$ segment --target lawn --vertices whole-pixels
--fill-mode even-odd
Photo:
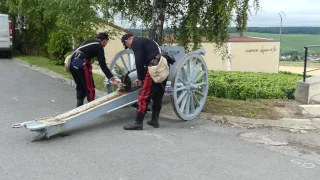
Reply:
[[[71,74],[67,73],[64,68],[64,66],[59,65],[55,65],[53,62],[46,58],[37,56],[18,56],[17,58],[27,62],[31,64],[32,65],[48,69],[64,76],[67,78],[72,78]],[[103,90],[105,77],[100,75],[93,74],[93,78],[95,83],[96,89],[101,90]]]
[[[203,111],[217,115],[228,115],[233,116],[250,118],[265,119],[278,119],[282,117],[281,112],[277,111],[275,107],[279,108],[283,108],[285,106],[284,105],[274,100],[249,100],[245,101],[239,100],[232,100],[228,99],[218,98],[212,96],[207,98],[206,104]]]

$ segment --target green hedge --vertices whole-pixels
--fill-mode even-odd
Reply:
[[[209,73],[209,95],[212,95],[216,97],[223,98],[243,100],[250,99],[294,99],[294,94],[296,86],[296,81],[302,80],[302,76],[288,72],[272,73],[264,73],[242,72],[211,71]]]
[[[66,54],[68,52],[72,51],[72,49],[71,38],[70,38],[68,33],[60,31],[61,32],[58,32],[54,31],[50,34],[48,43],[46,44],[49,56],[50,59],[55,62],[56,65],[63,65]]]

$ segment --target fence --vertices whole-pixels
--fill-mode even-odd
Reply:
[[[309,46],[304,46],[305,52],[304,67],[303,78],[303,82],[305,82],[306,78],[306,73],[309,72],[320,70],[320,68],[315,69],[307,71],[306,72],[307,66],[308,50],[310,48],[316,48],[318,47],[319,49],[320,45],[311,45]]]

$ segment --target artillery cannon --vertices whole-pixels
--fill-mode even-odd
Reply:
[[[172,106],[177,116],[183,120],[193,120],[199,115],[203,108],[207,97],[209,84],[208,81],[208,72],[207,67],[202,55],[205,55],[205,49],[200,49],[186,54],[184,48],[179,46],[161,46],[162,51],[166,52],[173,57],[177,61],[170,67],[170,71],[167,83],[165,88],[166,94],[170,96]],[[44,138],[48,138],[54,135],[62,133],[89,121],[93,120],[98,117],[106,113],[109,113],[123,107],[132,105],[137,102],[140,89],[133,84],[131,84],[132,91],[128,92],[123,92],[116,89],[110,81],[106,79],[105,82],[105,89],[108,93],[108,94],[88,103],[55,117],[51,117],[38,119],[21,123],[17,123],[12,125],[13,128],[25,127],[34,133],[32,141],[35,141]],[[116,78],[120,81],[123,75],[127,74],[130,79],[130,83],[137,79],[137,75],[135,69],[135,60],[132,50],[127,49],[121,51],[116,54],[109,67]]]

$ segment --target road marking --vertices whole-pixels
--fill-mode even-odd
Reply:
[[[298,165],[302,165],[304,168],[311,169],[316,167],[314,164],[300,159],[292,159],[291,162]]]
[[[312,163],[305,163],[304,162],[303,167],[308,168],[315,168],[315,165]]]

